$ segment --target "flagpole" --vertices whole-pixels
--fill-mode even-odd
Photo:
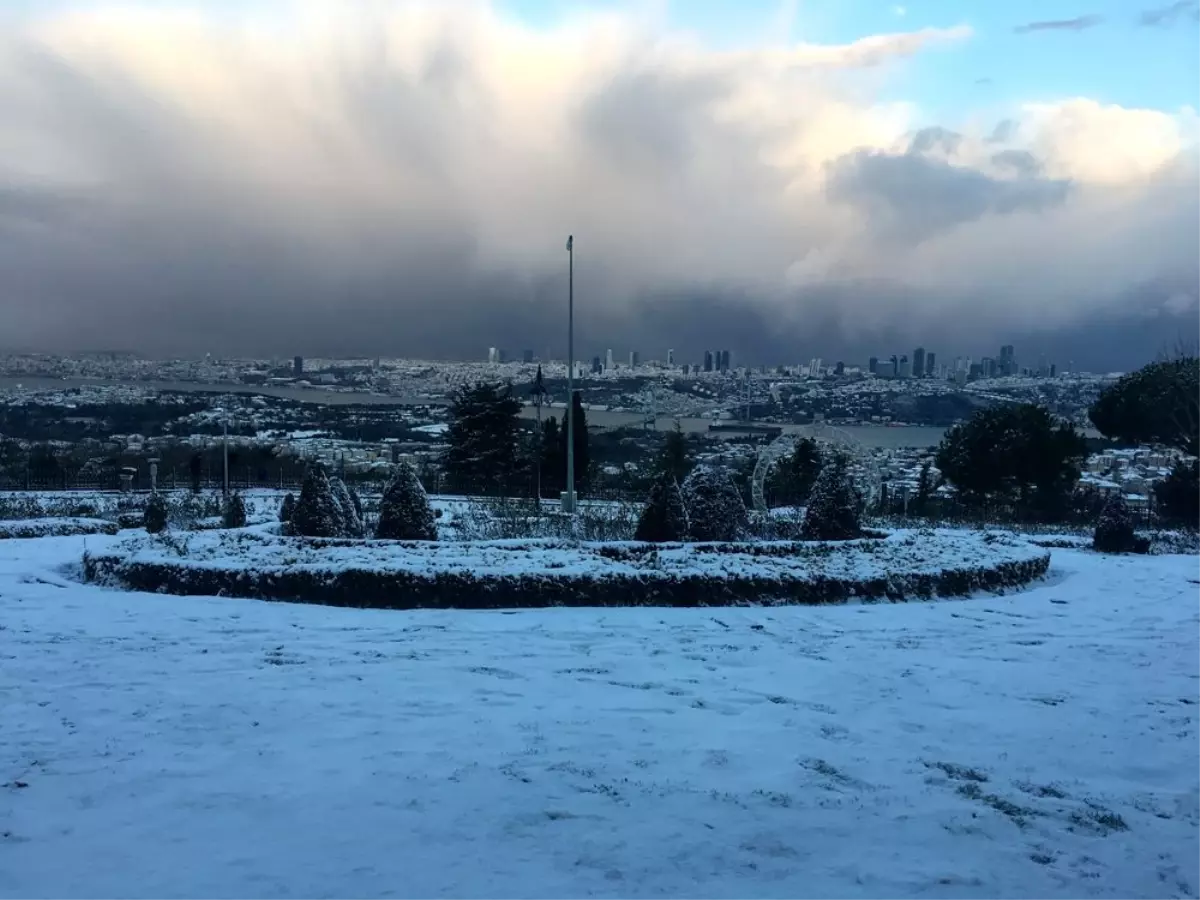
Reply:
[[[570,235],[566,244],[569,260],[568,325],[568,375],[567,382],[568,390],[566,411],[567,425],[567,456],[566,489],[560,504],[561,511],[573,514],[576,510],[574,459],[573,372],[574,363],[573,346],[573,235]]]

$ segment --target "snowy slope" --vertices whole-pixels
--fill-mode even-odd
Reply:
[[[1056,549],[1049,579],[1025,594],[926,604],[801,608],[384,612],[121,593],[73,583],[59,567],[79,557],[84,538],[0,543],[0,896],[934,896],[1195,896],[1198,882],[1197,557],[1109,558]],[[116,539],[90,537],[92,549]]]

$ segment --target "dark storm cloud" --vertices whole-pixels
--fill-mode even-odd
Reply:
[[[1094,14],[1090,14],[1063,20],[1056,20],[1036,21],[1020,25],[1013,28],[1014,33],[1023,34],[1045,31],[1056,31],[1081,32],[1100,25],[1103,21],[1103,17]]]
[[[831,166],[828,189],[834,200],[859,207],[869,214],[871,227],[887,235],[907,241],[925,240],[944,230],[991,215],[1008,215],[1020,212],[1038,212],[1065,203],[1071,188],[1070,182],[1028,176],[1010,180],[994,179],[979,171],[912,153],[894,155],[873,151],[860,151],[840,159]]]
[[[1138,25],[1145,27],[1167,27],[1186,22],[1200,22],[1200,2],[1196,0],[1179,0],[1168,5],[1144,10],[1138,17]]]

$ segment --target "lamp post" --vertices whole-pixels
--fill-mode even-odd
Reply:
[[[566,489],[561,498],[560,507],[563,512],[573,514],[576,510],[574,463],[573,369],[574,365],[573,350],[573,235],[570,235],[566,243],[569,260],[568,325],[568,372],[567,409],[566,413],[567,423],[567,454]]]

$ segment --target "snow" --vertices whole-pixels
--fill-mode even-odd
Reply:
[[[99,550],[119,539],[79,537],[0,542],[0,896],[629,896],[1148,897],[1197,895],[1200,804],[1197,767],[1197,557],[1105,556],[1055,549],[1049,579],[1022,594],[944,603],[774,608],[391,612],[125,593],[74,582],[82,547]]]

